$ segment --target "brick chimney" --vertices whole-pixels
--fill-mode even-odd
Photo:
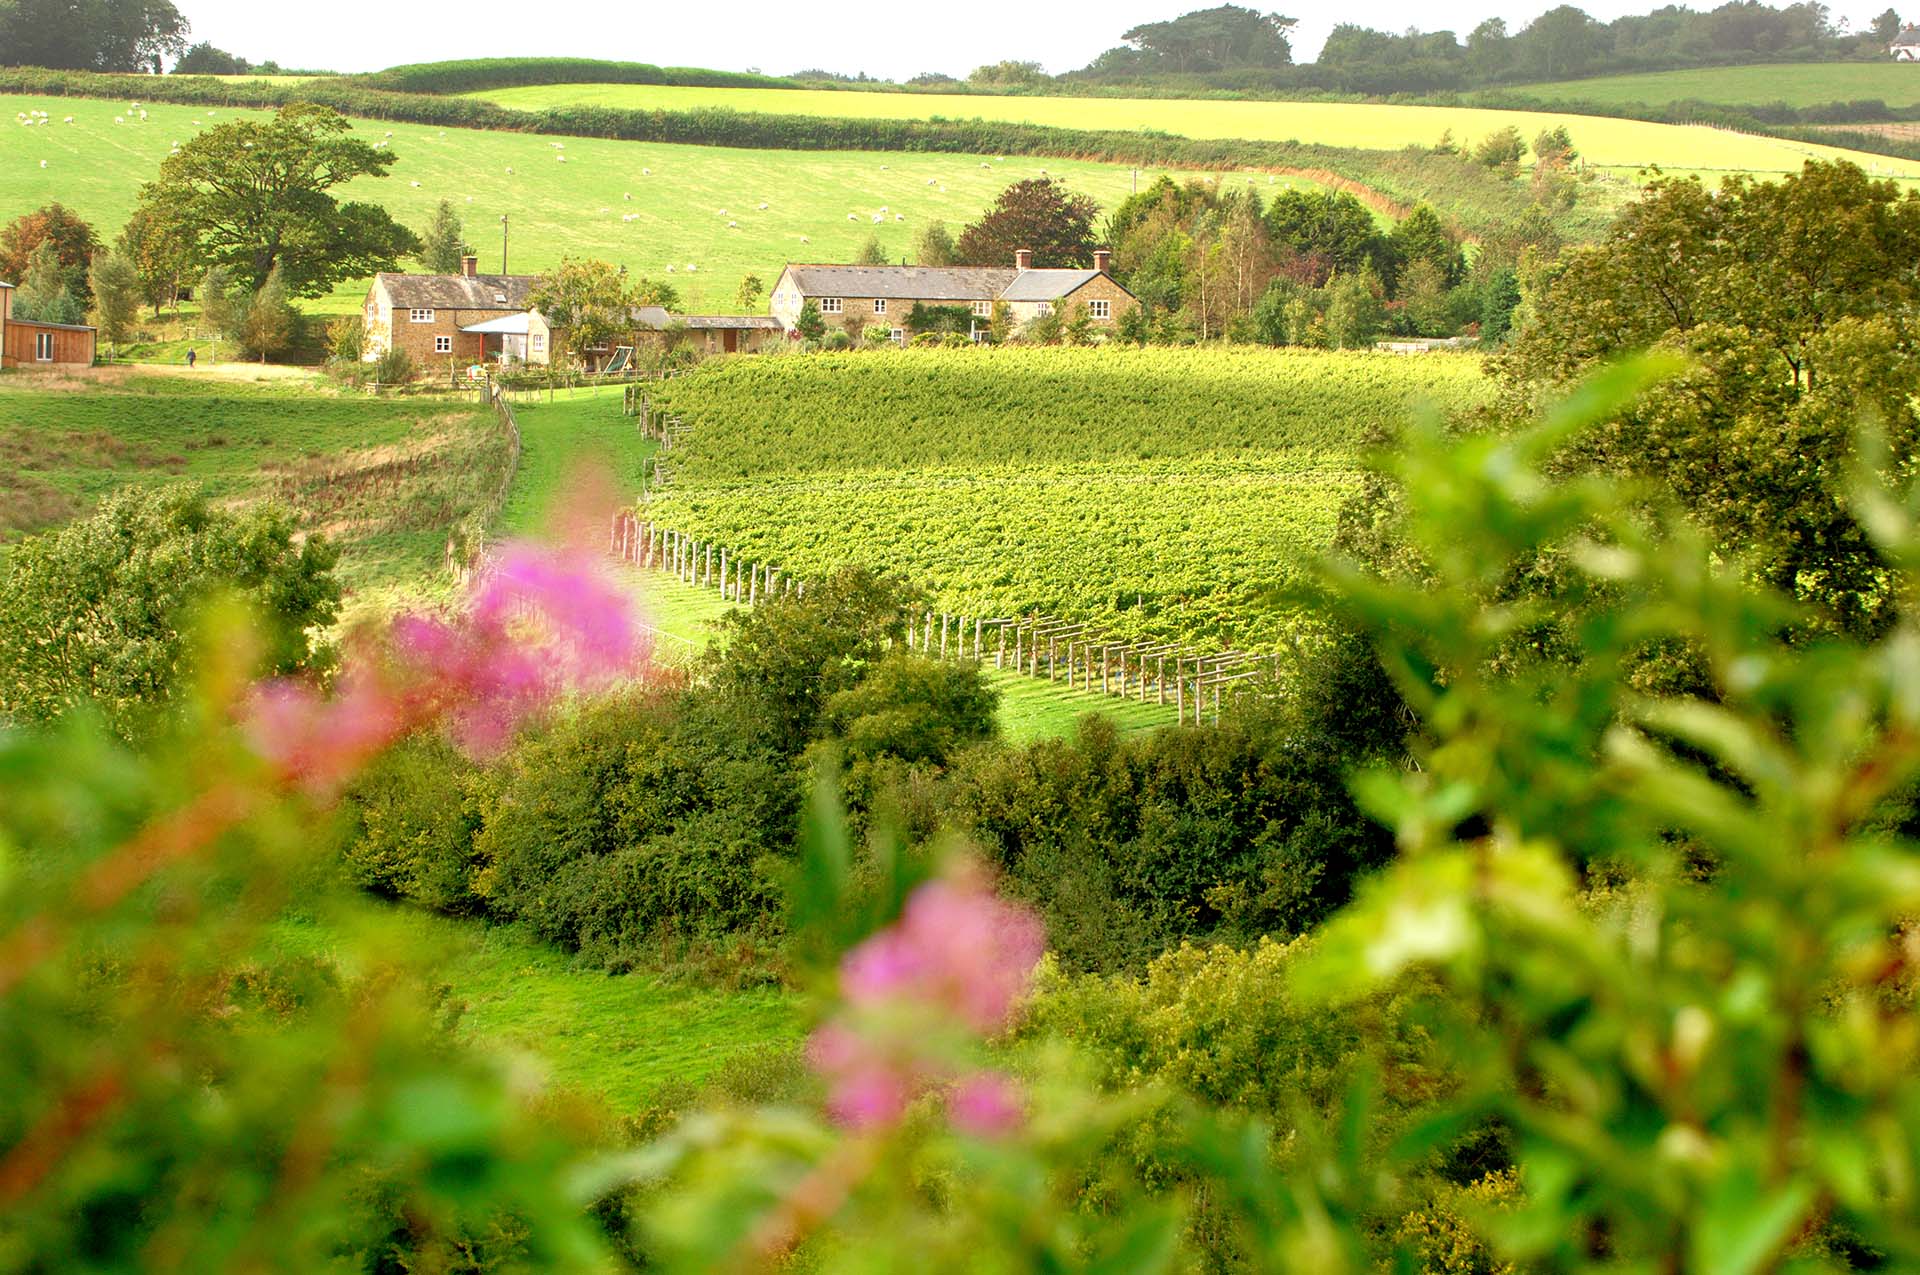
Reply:
[[[461,271],[464,277],[472,278],[477,276],[477,268],[478,260],[476,255],[466,255],[461,258]]]
[[[1093,267],[1097,273],[1105,274],[1109,272],[1111,254],[1110,250],[1100,249],[1093,252]]]
[[[1032,268],[1032,260],[1033,254],[1031,249],[1022,248],[1015,251],[1015,264],[1017,269],[1025,271]]]

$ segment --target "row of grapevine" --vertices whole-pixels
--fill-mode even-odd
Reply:
[[[810,578],[856,564],[915,580],[948,613],[974,616],[1059,615],[1094,624],[1118,641],[1182,643],[1213,649],[1276,650],[1297,614],[1289,593],[1304,564],[1329,544],[1340,508],[1357,489],[1359,452],[1420,409],[1470,411],[1485,395],[1478,358],[1248,350],[911,350],[742,360],[657,389],[654,407],[692,427],[675,435],[671,486],[650,491],[643,516],[759,561],[777,561]]]
[[[1172,707],[1177,721],[1199,725],[1219,720],[1223,698],[1278,673],[1277,661],[1245,651],[1198,652],[1181,643],[1121,639],[1087,624],[1039,614],[985,617],[911,607],[903,617],[906,647],[934,658],[969,661],[1065,685],[1068,689]],[[805,594],[806,580],[772,563],[747,558],[731,550],[622,511],[611,520],[609,551],[619,559],[647,569],[667,571],[686,584],[716,590],[728,601],[750,606],[773,597]]]

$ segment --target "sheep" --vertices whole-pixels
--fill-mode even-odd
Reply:
[[[148,117],[148,112],[144,109],[139,112],[139,116],[142,121],[145,121]]]
[[[505,172],[509,175],[512,175],[514,173],[514,169],[510,166],[506,166]]]
[[[561,163],[567,162],[567,157],[563,154],[556,156],[557,161]]]
[[[697,265],[690,263],[686,267],[686,271],[689,273],[693,273],[697,272]]]
[[[418,180],[410,181],[410,187],[414,189],[418,189],[422,186]]]
[[[767,211],[769,208],[769,203],[763,202],[758,205],[758,210],[763,211]]]
[[[75,117],[70,115],[65,117],[64,118],[63,123],[70,125],[75,124]]]
[[[125,123],[125,120],[123,116],[116,115],[113,122],[117,125],[121,125]]]
[[[728,215],[727,209],[721,207],[718,211],[718,215],[723,217]]]
[[[676,266],[670,264],[666,266],[666,273],[672,274],[676,272]]]
[[[597,210],[601,214],[606,214],[610,212],[610,208],[603,206]]]
[[[857,214],[849,212],[846,219],[852,222],[857,222],[858,218]]]
[[[884,215],[882,214],[876,213],[872,215],[872,222],[875,224],[880,224],[884,222]]]
[[[48,160],[43,159],[38,162],[41,169],[46,169],[48,166]]]
[[[623,199],[629,202],[632,200],[632,196],[630,192],[625,192],[623,195]]]
[[[393,131],[389,130],[383,135],[387,138],[392,138],[394,135]]]
[[[643,167],[642,172],[642,176],[651,176],[651,169]]]
[[[738,225],[737,221],[731,220],[727,224],[729,229],[738,229]]]
[[[904,214],[895,214],[895,222],[904,222],[906,219]]]
[[[804,235],[800,237],[800,243],[805,244],[810,244],[810,238]]]

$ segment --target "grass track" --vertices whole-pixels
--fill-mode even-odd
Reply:
[[[1769,64],[1655,72],[1513,86],[1512,92],[1531,98],[1609,105],[1641,104],[1655,106],[1688,100],[1730,105],[1758,105],[1780,103],[1799,108],[1838,102],[1878,99],[1893,107],[1920,105],[1920,65],[1885,62],[1866,63]]]
[[[361,179],[348,188],[348,197],[380,203],[410,227],[423,227],[440,199],[452,200],[487,270],[500,267],[500,217],[510,214],[509,265],[515,272],[538,272],[568,254],[606,258],[643,275],[671,279],[691,312],[733,312],[740,279],[755,273],[770,287],[784,262],[851,260],[871,235],[893,257],[903,256],[928,220],[945,219],[954,229],[977,217],[1007,183],[1045,168],[1110,208],[1134,186],[1132,168],[1055,159],[983,164],[982,157],[909,153],[791,152],[575,139],[358,120],[359,135],[388,143],[398,159],[388,178]],[[129,117],[127,102],[0,94],[0,210],[7,218],[55,199],[78,211],[110,242],[128,217],[141,184],[153,178],[171,143],[221,121],[264,112],[147,103],[148,120]],[[302,306],[319,313],[356,313],[367,289],[360,281]],[[10,117],[30,109],[46,110],[52,123],[21,128]],[[1159,170],[1141,169],[1142,186]]]
[[[447,987],[450,1000],[462,1007],[458,1033],[480,1047],[536,1062],[555,1086],[603,1098],[615,1111],[635,1112],[668,1085],[700,1085],[734,1062],[764,1052],[798,1047],[805,1026],[797,996],[777,989],[731,990],[701,987],[644,974],[611,974],[577,965],[568,955],[518,930],[367,901],[348,908],[343,916],[283,922],[275,938],[294,953],[333,956],[349,934],[365,932],[381,951],[408,954]]]
[[[1685,171],[1732,171],[1772,174],[1798,170],[1806,158],[1846,158],[1887,173],[1920,178],[1920,165],[1831,148],[1713,129],[1606,118],[1477,108],[1347,103],[857,93],[820,90],[695,88],[637,85],[554,85],[495,90],[471,95],[509,106],[531,109],[577,104],[635,109],[725,107],[742,111],[875,118],[980,118],[1073,128],[1152,130],[1203,139],[1234,138],[1299,141],[1381,150],[1430,145],[1450,130],[1456,140],[1472,141],[1509,124],[1529,139],[1545,127],[1564,124],[1589,164],[1631,170],[1650,165]]]

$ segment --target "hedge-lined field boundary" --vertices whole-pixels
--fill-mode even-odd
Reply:
[[[699,87],[799,88],[812,86],[795,78],[687,67],[663,67],[647,63],[572,57],[509,57],[468,59],[400,65],[380,71],[344,77],[345,82],[377,90],[426,94],[454,94],[532,85],[583,83],[608,83]]]
[[[808,151],[889,151],[1026,156],[1201,171],[1324,172],[1369,188],[1400,206],[1430,203],[1468,235],[1522,216],[1532,201],[1525,186],[1488,169],[1419,148],[1366,150],[1292,141],[1188,138],[1147,132],[1078,130],[1023,123],[948,119],[872,119],[737,112],[729,109],[651,110],[574,106],[523,112],[475,99],[378,89],[338,80],[278,84],[224,81],[205,77],[137,76],[17,68],[0,71],[0,92],[272,109],[293,102],[317,102],[358,117],[436,126],[658,143]],[[1574,213],[1572,233],[1597,227],[1606,215]]]

